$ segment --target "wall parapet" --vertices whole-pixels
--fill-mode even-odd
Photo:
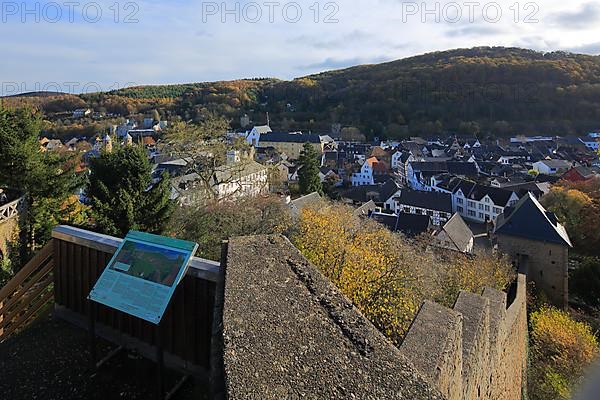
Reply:
[[[519,274],[516,283],[516,294],[514,300],[507,306],[507,294],[497,290],[486,288],[481,295],[465,292],[460,293],[452,309],[427,301],[423,303],[405,337],[400,350],[414,365],[449,400],[474,399],[520,399],[522,387],[526,380],[527,325],[526,312],[526,275]]]

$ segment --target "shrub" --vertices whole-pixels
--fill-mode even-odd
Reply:
[[[566,312],[545,306],[530,315],[530,329],[532,364],[529,381],[530,387],[529,391],[532,400],[556,400],[569,399],[573,388],[579,384],[586,370],[593,362],[598,354],[598,343],[589,325],[575,321]]]

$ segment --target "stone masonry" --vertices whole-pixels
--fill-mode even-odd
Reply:
[[[430,302],[424,303],[412,324],[400,349],[448,400],[480,399],[485,400],[521,400],[522,390],[526,383],[527,324],[526,311],[526,276],[519,273],[515,298],[507,308],[507,294],[496,290],[486,288],[481,295],[461,292],[452,310]]]

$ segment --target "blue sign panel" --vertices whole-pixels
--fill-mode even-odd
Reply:
[[[134,231],[130,231],[124,239],[91,291],[88,298],[94,301],[119,310],[155,324],[159,323],[177,286],[185,275],[190,258],[194,255],[199,245],[195,243]]]

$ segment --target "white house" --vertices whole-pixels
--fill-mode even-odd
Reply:
[[[564,160],[557,160],[553,159],[551,160],[542,160],[537,162],[533,164],[533,169],[539,173],[549,175],[553,175],[565,172],[571,168],[572,162]]]
[[[403,164],[402,161],[403,152],[399,151],[396,151],[396,152],[392,154],[391,163],[391,165],[392,169],[397,170],[400,168],[401,164]]]
[[[373,162],[376,162],[378,160],[375,158],[370,158],[364,162],[361,168],[360,172],[353,173],[351,178],[352,186],[374,185],[373,170]]]
[[[88,115],[92,114],[92,110],[88,108],[80,108],[82,109],[77,109],[74,111],[73,112],[73,118],[80,118],[90,116]]]
[[[460,185],[452,195],[453,206],[453,210],[468,220],[484,223],[494,221],[499,215],[503,213],[506,207],[512,206],[518,202],[519,198],[515,192],[503,189],[476,184]]]
[[[271,128],[267,125],[262,125],[264,126],[256,126],[250,131],[246,133],[246,141],[251,145],[255,147],[259,147],[260,140],[260,136],[263,134],[270,133],[272,132]]]
[[[129,131],[134,130],[137,128],[137,123],[133,120],[131,120],[127,119],[126,122],[118,126],[116,131],[119,138],[123,138],[127,135]]]
[[[215,197],[220,200],[230,200],[243,197],[256,197],[269,192],[269,182],[268,169],[264,166],[252,160],[244,160],[236,162],[238,156],[232,155],[228,155],[229,162],[215,171],[210,183],[213,192]],[[195,173],[172,179],[173,191],[174,192],[172,198],[176,198],[181,204],[187,205],[204,202],[209,196],[205,188],[200,183],[200,176],[196,173]]]
[[[385,164],[381,162],[375,157],[371,157],[363,163],[360,171],[352,174],[351,180],[352,186],[375,185],[374,173],[387,173],[387,168]]]

